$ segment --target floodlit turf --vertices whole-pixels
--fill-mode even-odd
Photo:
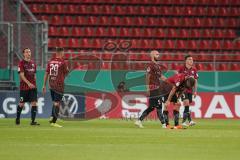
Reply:
[[[66,121],[59,123],[65,126],[62,128],[53,128],[48,125],[48,120],[44,119],[39,120],[42,126],[29,126],[29,119],[23,119],[21,126],[14,126],[14,119],[0,119],[0,159],[4,160],[89,160],[149,160],[153,159],[160,160],[193,160],[197,159],[206,160],[235,160],[239,159],[240,147],[240,120],[197,120],[198,124],[185,130],[178,130],[162,129],[158,121],[149,121],[144,123],[145,129],[140,129],[135,127],[133,121],[117,120],[101,120],[79,121]]]

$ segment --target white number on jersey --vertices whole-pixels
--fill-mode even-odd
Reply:
[[[57,76],[58,75],[58,71],[59,65],[57,64],[50,64],[50,76]]]

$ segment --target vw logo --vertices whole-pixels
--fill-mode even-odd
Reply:
[[[78,102],[75,96],[71,94],[64,94],[63,97],[61,107],[61,114],[66,116],[76,114],[78,110]]]

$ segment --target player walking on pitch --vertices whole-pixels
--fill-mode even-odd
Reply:
[[[196,97],[197,93],[197,82],[198,76],[197,69],[193,67],[193,57],[191,55],[187,55],[186,57],[185,55],[185,65],[180,68],[179,67],[178,73],[182,73],[186,75],[186,76],[190,76],[194,78],[195,80],[195,84],[193,88],[188,89],[183,93],[182,98],[181,96],[183,102],[184,108],[183,117],[182,126],[188,126],[188,124],[186,122],[187,118],[189,122],[190,127],[191,126],[197,124],[192,120],[191,115],[189,108],[190,103],[192,103],[192,98],[194,94],[194,98]]]
[[[46,92],[46,87],[47,81],[49,81],[49,85],[51,96],[53,102],[52,111],[52,119],[50,120],[51,126],[56,127],[62,127],[62,126],[56,123],[59,114],[60,104],[60,103],[62,100],[64,89],[64,80],[69,71],[67,65],[64,60],[63,58],[64,54],[64,49],[62,48],[56,48],[56,57],[54,57],[49,61],[47,65],[46,70],[44,77],[44,81],[42,91],[44,95]]]
[[[30,125],[40,125],[39,123],[35,122],[35,120],[37,112],[37,97],[36,78],[36,65],[32,59],[31,61],[31,51],[29,48],[25,48],[24,50],[23,48],[23,55],[24,59],[19,62],[18,66],[18,70],[20,82],[20,101],[18,106],[17,109],[16,122],[15,120],[16,125],[19,125],[20,123],[20,116],[25,103],[26,102],[30,102],[31,104],[31,121]]]
[[[147,93],[149,97],[149,107],[146,109],[135,123],[138,127],[143,128],[142,122],[146,116],[156,108],[158,117],[162,124],[162,128],[166,128],[166,126],[162,112],[162,104],[160,98],[160,80],[164,80],[166,79],[163,75],[161,70],[161,66],[157,63],[157,59],[159,58],[159,52],[155,50],[154,50],[150,52],[151,60],[151,61],[147,68],[146,79]]]

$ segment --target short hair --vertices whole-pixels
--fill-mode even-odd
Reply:
[[[64,48],[60,47],[56,47],[56,52],[59,52],[57,53],[62,52],[64,51]]]
[[[28,49],[30,50],[30,48],[24,48],[22,52],[22,53],[26,52],[24,51]]]
[[[189,55],[189,54],[185,56],[185,60],[186,60],[190,57],[192,57],[192,55]]]

